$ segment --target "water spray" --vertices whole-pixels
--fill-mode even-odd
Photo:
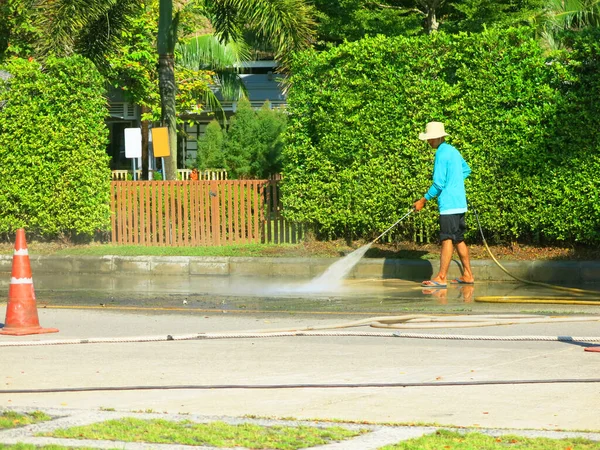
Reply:
[[[339,287],[343,279],[349,274],[352,269],[366,253],[372,245],[412,213],[415,208],[411,208],[408,212],[399,219],[391,226],[371,242],[355,250],[333,264],[321,275],[315,278],[302,289],[306,292],[318,292],[333,289]]]

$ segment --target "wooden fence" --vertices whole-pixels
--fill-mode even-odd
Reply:
[[[214,180],[210,181],[115,181],[111,182],[112,244],[159,246],[201,246],[250,243],[296,243],[303,237],[303,227],[288,223],[282,216],[278,182],[265,180],[241,180],[235,181]]]
[[[206,169],[198,172],[198,180],[228,180],[228,174],[225,169]],[[133,170],[112,170],[112,181],[125,181],[133,179]],[[188,169],[178,169],[178,179],[183,180],[189,180],[192,170]],[[136,176],[138,180],[141,178],[142,173],[142,169],[136,169]]]

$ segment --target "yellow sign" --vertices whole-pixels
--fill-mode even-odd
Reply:
[[[157,128],[151,128],[154,157],[165,157],[170,155],[169,140],[168,127],[161,127]]]

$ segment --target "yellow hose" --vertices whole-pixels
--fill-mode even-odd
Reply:
[[[496,296],[476,297],[475,302],[502,303],[534,303],[557,304],[584,305],[600,305],[600,292],[596,291],[554,285],[547,283],[532,281],[521,278],[511,273],[495,258],[488,245],[483,232],[476,210],[474,210],[475,215],[482,239],[486,249],[491,258],[501,270],[514,279],[523,283],[581,295],[591,295],[596,297],[588,297],[584,300],[576,300],[567,298],[545,297],[528,297],[506,296]]]
[[[487,303],[519,303],[523,304],[527,303],[534,304],[553,304],[576,305],[600,306],[600,299],[578,300],[566,298],[554,297],[524,296],[482,296],[475,298],[475,301]]]

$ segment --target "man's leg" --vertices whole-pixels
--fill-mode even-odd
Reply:
[[[474,279],[470,264],[469,250],[467,246],[463,240],[455,246],[463,267],[463,274],[459,279],[464,282],[470,283],[474,282]]]
[[[452,258],[454,247],[451,239],[446,239],[442,241],[441,245],[440,266],[439,271],[436,277],[432,278],[432,280],[445,284],[447,283],[447,276]]]
[[[459,225],[459,218],[454,215],[440,215],[439,221],[440,225],[440,237],[441,245],[440,266],[438,274],[430,280],[427,280],[422,283],[423,286],[445,286],[447,283],[447,276],[452,258],[454,247],[453,242],[454,236],[458,229]]]

